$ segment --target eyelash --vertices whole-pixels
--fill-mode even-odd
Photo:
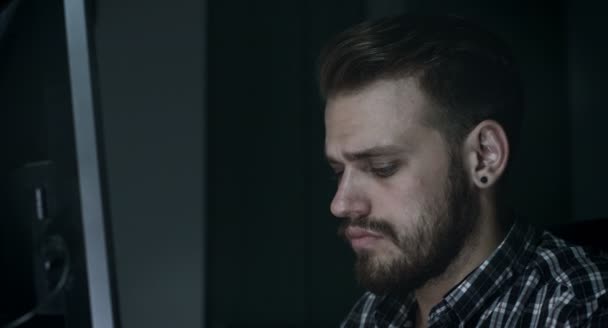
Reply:
[[[398,169],[398,165],[394,164],[389,164],[391,165],[387,165],[380,167],[371,167],[369,170],[371,173],[380,178],[387,178],[395,174]],[[343,172],[341,171],[336,171],[329,177],[334,181],[338,181],[341,179]]]
[[[381,167],[371,168],[371,172],[378,177],[382,178],[386,178],[391,176],[396,173],[397,169],[397,165],[389,165]]]

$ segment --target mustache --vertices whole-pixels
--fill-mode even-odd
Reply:
[[[399,238],[396,230],[392,224],[387,221],[380,218],[366,217],[367,218],[349,219],[343,220],[340,224],[338,231],[339,236],[346,240],[345,232],[349,227],[353,227],[362,228],[385,236],[392,240],[395,244],[399,245]]]

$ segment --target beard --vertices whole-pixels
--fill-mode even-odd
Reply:
[[[357,280],[363,287],[378,295],[391,293],[404,296],[445,272],[449,266],[460,254],[479,219],[479,200],[467,180],[467,176],[461,162],[451,159],[447,178],[444,187],[440,193],[424,201],[420,214],[411,222],[416,222],[415,226],[407,228],[407,231],[400,231],[387,220],[371,217],[344,222],[340,228],[340,234],[344,235],[345,229],[350,226],[360,227],[380,233],[397,246],[399,252],[395,255],[387,254],[378,254],[371,250],[358,253],[355,268]]]

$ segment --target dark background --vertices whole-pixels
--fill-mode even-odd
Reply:
[[[518,57],[524,78],[528,109],[522,133],[524,142],[515,170],[513,203],[530,221],[541,224],[608,217],[603,186],[608,183],[608,141],[603,130],[608,117],[604,104],[604,77],[608,70],[603,6],[595,1],[444,1],[348,0],[336,1],[106,0],[96,0],[91,13],[100,118],[102,129],[119,307],[123,327],[241,327],[335,327],[361,293],[353,279],[351,251],[335,234],[338,221],[328,211],[334,186],[323,157],[323,114],[315,83],[315,65],[320,46],[333,34],[361,20],[404,12],[454,13],[473,18],[505,38]],[[60,81],[51,79],[61,60],[46,55],[55,45],[51,38],[23,56],[26,81],[19,81],[21,90],[40,85],[29,97],[63,95]],[[55,21],[36,21],[41,36]],[[35,72],[47,72],[43,80]]]

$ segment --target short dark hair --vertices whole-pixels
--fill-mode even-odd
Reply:
[[[416,78],[421,89],[438,109],[428,117],[431,123],[442,132],[452,146],[460,144],[473,127],[485,119],[493,119],[503,126],[513,149],[517,143],[523,110],[523,95],[520,76],[508,47],[496,36],[472,23],[461,18],[449,16],[430,16],[402,15],[359,24],[337,35],[322,51],[320,59],[319,79],[321,96],[326,99],[341,93],[356,91],[382,79]]]

